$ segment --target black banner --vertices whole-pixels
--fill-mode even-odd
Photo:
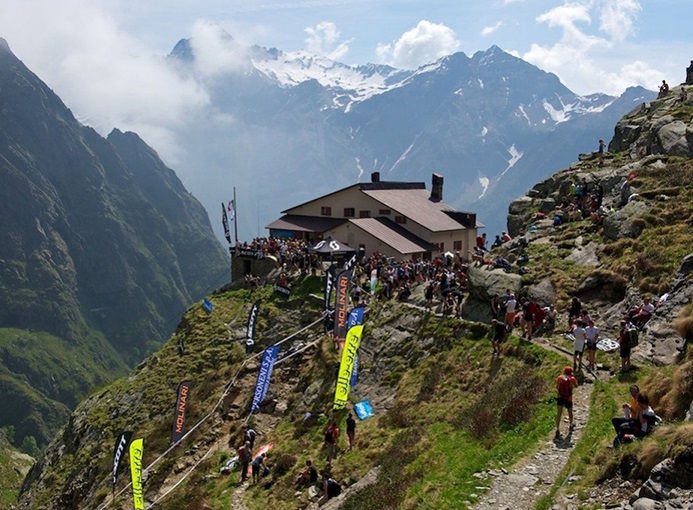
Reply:
[[[172,430],[172,440],[171,438],[172,445],[178,443],[184,435],[184,423],[190,388],[190,382],[180,382],[178,390],[178,397],[174,414],[174,420]]]
[[[225,205],[222,202],[222,221],[224,230],[224,234],[226,239],[229,244],[231,244],[231,238],[230,234],[228,218]]]
[[[239,257],[245,257],[254,258],[259,260],[265,258],[265,253],[261,250],[255,250],[247,248],[235,248],[235,255]]]
[[[346,270],[339,273],[336,278],[335,292],[336,294],[334,322],[334,330],[335,340],[342,341],[346,338],[348,313],[347,313],[350,285],[352,277],[352,270]]]
[[[291,288],[287,286],[276,283],[274,287],[276,292],[281,295],[285,297],[289,297],[291,293]]]
[[[117,481],[118,468],[125,452],[126,452],[129,444],[132,437],[133,433],[129,431],[125,431],[120,433],[116,439],[114,450],[112,474],[112,479],[113,487],[115,488]]]
[[[325,273],[324,301],[324,311],[328,312],[330,308],[331,296],[336,276],[335,275],[335,266],[331,264]]]

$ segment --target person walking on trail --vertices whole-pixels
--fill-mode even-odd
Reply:
[[[351,413],[349,413],[346,422],[346,431],[348,439],[349,445],[349,450],[352,450],[354,445],[355,433],[356,427],[356,423]]]
[[[241,476],[240,483],[244,483],[247,478],[248,469],[250,462],[252,458],[252,450],[249,441],[245,441],[243,445],[239,448],[238,453],[239,460],[241,471]]]
[[[339,434],[339,430],[335,421],[332,421],[325,431],[324,443],[327,448],[328,452],[328,462],[335,458],[336,458],[336,452],[337,442]]]
[[[573,368],[576,370],[580,369],[582,365],[582,361],[583,353],[585,349],[586,339],[586,332],[583,326],[583,323],[581,319],[576,320],[576,326],[573,330],[574,342],[573,364]]]
[[[252,469],[252,473],[253,483],[259,482],[264,466],[264,462],[267,456],[267,454],[263,452],[263,453],[257,456],[253,461],[251,465]]]
[[[577,381],[573,375],[573,367],[566,366],[562,375],[558,376],[556,383],[558,396],[556,400],[557,404],[556,423],[556,438],[560,437],[560,426],[563,408],[567,410],[569,421],[569,433],[574,429],[573,400],[573,389],[577,387]]]
[[[588,370],[596,370],[596,356],[597,346],[599,338],[599,329],[595,327],[593,322],[590,320],[589,325],[585,328],[586,342],[586,347],[588,362]]]

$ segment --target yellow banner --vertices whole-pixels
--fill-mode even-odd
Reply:
[[[132,479],[133,499],[134,510],[145,510],[142,479],[143,444],[143,438],[139,438],[132,441],[130,445],[129,452]]]
[[[351,326],[347,333],[338,374],[333,409],[342,409],[346,406],[350,389],[350,381],[356,356],[360,343],[364,325]]]

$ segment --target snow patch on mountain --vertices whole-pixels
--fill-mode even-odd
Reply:
[[[489,187],[490,183],[490,179],[486,177],[479,177],[478,180],[482,187],[482,192],[478,197],[478,199],[481,199],[486,193]]]
[[[510,155],[510,159],[508,161],[508,165],[505,170],[501,173],[499,177],[503,177],[522,157],[523,153],[518,150],[513,143],[510,148],[507,149]]]
[[[388,171],[388,174],[392,173],[399,163],[403,162],[406,158],[414,146],[414,144],[411,144],[397,160]]]

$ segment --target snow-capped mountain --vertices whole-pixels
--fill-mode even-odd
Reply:
[[[461,210],[474,211],[492,234],[503,229],[508,203],[538,181],[575,160],[577,153],[594,151],[600,138],[608,139],[617,120],[641,102],[651,99],[655,94],[640,88],[628,90],[619,98],[597,93],[583,98],[570,91],[555,77],[493,46],[470,57],[459,52],[414,70],[400,70],[387,66],[372,65],[353,67],[302,51],[289,53],[259,47],[243,48],[229,36],[228,45],[236,64],[212,76],[201,72],[194,41],[181,40],[169,56],[183,72],[195,74],[210,92],[210,109],[188,123],[179,134],[185,154],[180,170],[187,184],[214,216],[219,204],[235,185],[239,191],[239,228],[244,237],[266,233],[262,228],[282,210],[305,200],[370,177],[370,172],[379,171],[382,179],[429,182],[432,171],[445,176],[444,200]]]

